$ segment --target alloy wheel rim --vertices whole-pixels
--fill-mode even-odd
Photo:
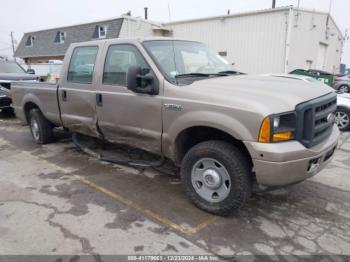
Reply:
[[[229,175],[225,167],[218,161],[212,158],[203,158],[196,162],[192,169],[191,175],[191,179],[192,185],[195,190],[200,197],[209,202],[214,203],[219,202],[225,199],[229,195],[231,187],[231,180]]]
[[[339,89],[341,92],[348,93],[349,92],[349,88],[346,86],[344,85],[339,88]]]
[[[346,128],[349,124],[350,120],[349,115],[344,112],[338,111],[337,113],[336,111],[335,117],[335,121],[339,128]]]

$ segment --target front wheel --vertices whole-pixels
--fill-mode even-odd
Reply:
[[[51,124],[43,115],[39,109],[34,109],[30,111],[29,116],[29,121],[31,133],[34,140],[37,144],[46,144],[52,141],[53,139],[52,125]]]
[[[340,131],[350,131],[350,109],[348,108],[342,107],[338,107],[335,113],[335,121]]]
[[[181,171],[181,175],[182,183],[188,196],[196,206],[208,212],[218,215],[226,216],[238,211],[248,200],[251,194],[252,180],[252,169],[249,159],[236,147],[223,141],[207,141],[196,145],[186,154],[182,162]]]
[[[345,85],[341,85],[338,89],[340,92],[345,93],[349,93],[350,91],[350,90],[349,86]]]

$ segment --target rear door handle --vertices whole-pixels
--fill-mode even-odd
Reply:
[[[97,106],[102,106],[103,104],[102,94],[96,94],[96,102]]]
[[[63,101],[67,101],[67,91],[66,90],[62,90],[62,99]]]

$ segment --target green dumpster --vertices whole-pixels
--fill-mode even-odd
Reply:
[[[312,77],[330,86],[334,85],[333,84],[334,75],[330,73],[323,71],[319,70],[315,70],[309,69],[311,70],[295,69],[297,70],[293,70],[290,74],[303,75],[307,76]]]

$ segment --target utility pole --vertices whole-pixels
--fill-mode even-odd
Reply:
[[[15,53],[15,42],[14,41],[13,32],[11,32],[10,37],[11,35],[11,40],[13,53],[13,57],[16,62]]]
[[[331,14],[332,7],[333,3],[333,0],[330,0],[329,7],[329,14]]]
[[[144,7],[144,19],[147,20],[148,20],[148,7]]]
[[[331,12],[332,8],[333,0],[330,0],[329,6],[328,17],[327,15],[326,25],[328,29],[330,17],[331,16]]]
[[[276,0],[272,0],[272,8],[275,8],[276,6]]]

